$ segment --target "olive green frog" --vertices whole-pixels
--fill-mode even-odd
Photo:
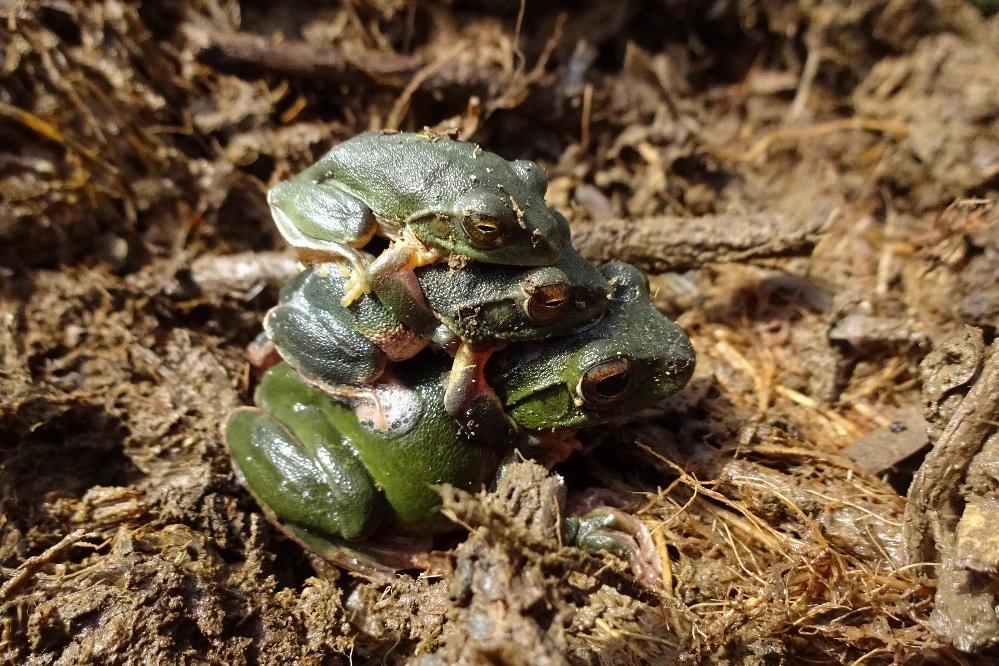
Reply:
[[[474,144],[428,133],[366,132],[336,145],[311,166],[268,191],[268,199],[279,233],[306,259],[346,259],[354,269],[342,302],[347,305],[387,280],[397,279],[395,274],[451,257],[464,257],[478,262],[525,266],[553,265],[569,242],[568,224],[545,205],[546,175],[536,163],[524,160],[508,161]],[[376,234],[388,238],[393,244],[373,261],[363,250]]]
[[[225,438],[239,476],[271,517],[300,542],[351,569],[372,571],[372,555],[386,563],[387,554],[370,550],[376,542],[368,539],[381,524],[398,534],[429,535],[449,528],[449,523],[439,512],[440,500],[432,486],[444,483],[472,490],[490,481],[509,450],[489,445],[449,416],[444,407],[446,360],[429,353],[395,368],[398,380],[383,403],[399,413],[390,432],[375,427],[375,416],[367,405],[342,402],[303,382],[288,364],[280,364],[265,372],[256,394],[256,407],[237,409],[226,422]],[[681,329],[652,306],[644,277],[629,265],[612,262],[601,269],[615,289],[608,312],[597,326],[548,344],[512,346],[494,356],[486,368],[487,376],[516,422],[539,433],[542,447],[547,435],[626,416],[669,396],[685,384],[694,369],[694,351]]]

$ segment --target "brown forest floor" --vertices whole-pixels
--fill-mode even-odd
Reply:
[[[565,13],[558,3],[472,0],[449,3],[359,0],[341,6],[216,0],[175,2],[41,0],[0,5],[0,663],[325,663],[422,658],[422,663],[664,663],[975,663],[998,634],[988,604],[955,586],[949,603],[978,616],[951,615],[936,588],[942,567],[909,564],[947,558],[955,520],[971,497],[996,497],[999,455],[969,469],[969,461],[996,427],[996,355],[985,361],[999,313],[999,22],[956,0],[584,1]],[[537,159],[551,174],[550,200],[570,217],[585,255],[622,254],[650,271],[658,305],[687,329],[699,353],[696,377],[682,394],[620,427],[591,432],[586,452],[560,468],[571,490],[595,485],[639,494],[638,514],[654,532],[670,572],[662,595],[635,586],[619,562],[580,554],[541,537],[510,513],[510,494],[448,497],[449,507],[476,532],[452,552],[453,573],[374,585],[315,563],[267,523],[233,476],[218,430],[228,410],[249,400],[253,380],[243,352],[276,294],[275,280],[233,274],[244,263],[219,256],[280,249],[263,197],[268,186],[308,163],[334,142],[371,127],[454,129],[504,156]],[[779,219],[789,228],[825,228],[808,256],[733,262],[710,233],[684,272],[665,272],[658,245],[691,235],[696,217],[738,238]],[[928,439],[964,446],[963,463],[932,459],[914,484],[926,513],[906,512],[906,495]],[[520,490],[551,487],[537,468],[523,467]],[[959,652],[943,636],[979,653]]]

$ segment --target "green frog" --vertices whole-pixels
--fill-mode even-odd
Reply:
[[[256,406],[235,410],[225,425],[225,438],[240,478],[276,523],[312,550],[347,567],[369,574],[414,564],[410,553],[397,560],[372,537],[379,525],[407,535],[433,535],[452,527],[439,512],[440,500],[432,486],[447,483],[470,491],[490,481],[512,449],[490,445],[447,414],[444,404],[446,361],[428,352],[396,368],[397,383],[389,387],[383,403],[397,412],[392,431],[377,428],[370,404],[342,402],[303,382],[289,365],[282,363],[265,372],[256,394]],[[694,368],[694,351],[681,329],[652,306],[644,276],[631,266],[612,261],[601,269],[615,289],[608,311],[599,325],[547,345],[512,346],[497,354],[486,367],[486,374],[517,423],[538,433],[541,448],[576,428],[631,414],[676,392],[687,382]],[[599,545],[602,522],[596,529],[572,529]]]
[[[280,234],[307,260],[346,259],[353,267],[350,283],[342,298],[345,306],[372,290],[419,267],[448,258],[506,265],[542,266],[555,264],[562,249],[570,245],[566,220],[549,209],[544,200],[548,180],[539,165],[527,160],[508,161],[473,144],[429,133],[365,132],[335,146],[318,161],[294,177],[273,187],[267,197]],[[376,234],[390,240],[392,245],[373,260],[363,250]]]
[[[376,399],[379,391],[369,387],[386,378],[390,364],[412,358],[432,341],[455,357],[444,395],[445,408],[453,417],[465,419],[473,411],[494,425],[488,429],[501,439],[512,430],[493,391],[483,377],[483,369],[491,354],[506,344],[567,334],[599,318],[610,305],[610,286],[602,274],[572,248],[565,250],[556,266],[529,268],[474,263],[456,271],[441,263],[416,269],[416,275],[434,318],[427,323],[406,317],[404,303],[365,295],[346,308],[340,303],[349,281],[336,264],[320,264],[305,270],[282,290],[278,305],[265,315],[265,335],[285,360],[309,382],[337,396]],[[400,315],[419,329],[398,321]],[[383,430],[391,426],[383,420]]]

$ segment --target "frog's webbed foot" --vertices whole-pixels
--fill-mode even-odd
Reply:
[[[636,578],[650,587],[663,587],[662,561],[650,532],[641,520],[619,508],[607,505],[593,506],[608,497],[597,491],[574,501],[568,517],[564,521],[565,536],[568,543],[589,551],[607,551],[629,562]]]

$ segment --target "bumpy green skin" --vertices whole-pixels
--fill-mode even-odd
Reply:
[[[528,271],[509,266],[471,264],[459,270],[453,270],[442,264],[431,265],[418,270],[419,281],[428,304],[444,327],[463,342],[478,346],[537,340],[566,334],[598,318],[608,309],[611,291],[610,285],[598,270],[571,248],[566,248],[557,265]],[[527,301],[532,288],[561,282],[570,285],[567,309],[556,321],[545,324],[533,322],[526,313]]]
[[[382,375],[387,361],[385,351],[377,344],[406,343],[407,331],[373,298],[365,296],[347,308],[340,304],[347,278],[339,273],[336,266],[322,265],[301,272],[281,290],[278,305],[270,310],[264,320],[265,332],[281,354],[282,358],[305,376],[319,383],[334,385],[338,384],[359,385],[372,382]],[[412,344],[414,354],[420,345]]]
[[[521,160],[510,162],[471,143],[425,134],[367,132],[336,145],[312,166],[272,189],[268,197],[279,229],[291,246],[340,254],[344,246],[362,248],[374,232],[398,240],[406,227],[424,244],[448,254],[464,255],[480,262],[527,266],[552,265],[569,240],[569,231],[564,219],[548,210],[543,199],[547,184],[543,170],[533,162]],[[461,219],[477,213],[505,222],[505,243],[489,250],[475,247],[461,227]]]
[[[679,326],[658,312],[650,301],[648,283],[640,271],[626,263],[614,261],[604,265],[600,270],[615,288],[609,310],[597,324],[585,332],[583,345],[579,336],[571,336],[541,343],[528,343],[494,358],[488,370],[491,383],[505,405],[507,413],[523,428],[533,430],[582,427],[621,417],[652,405],[683,387],[690,378],[695,364],[695,354],[689,340]],[[582,401],[579,388],[587,369],[615,359],[627,359],[630,365],[630,384],[614,399],[598,405]]]
[[[282,289],[279,304],[265,316],[264,329],[285,360],[312,382],[328,385],[367,385],[381,376],[388,360],[401,360],[413,356],[430,338],[445,345],[450,339],[474,345],[492,345],[564,335],[598,318],[608,309],[610,286],[600,272],[570,248],[555,266],[530,269],[473,263],[456,272],[441,263],[416,270],[420,284],[434,313],[436,326],[418,332],[402,325],[393,315],[402,305],[396,301],[384,304],[377,298],[365,295],[349,306],[340,305],[347,281],[334,264],[320,264],[304,271]],[[570,285],[565,311],[554,321],[543,324],[532,321],[526,310],[531,288],[557,283]]]
[[[279,364],[265,374],[256,397],[258,407],[237,410],[226,423],[226,438],[235,466],[261,504],[311,547],[329,554],[341,540],[354,540],[370,533],[384,515],[400,529],[419,534],[431,533],[447,526],[438,513],[439,498],[430,485],[445,483],[472,489],[487,479],[508,451],[462,429],[443,409],[445,363],[429,358],[399,365],[398,378],[402,384],[389,402],[409,415],[410,423],[389,433],[375,429],[355,412],[302,382],[287,364]],[[630,266],[612,262],[602,270],[616,288],[611,308],[599,324],[558,342],[527,349],[522,344],[501,360],[489,378],[520,426],[551,431],[570,429],[629,414],[671,395],[685,383],[694,368],[693,351],[681,330],[652,307],[644,277]],[[637,373],[629,388],[596,409],[586,404],[575,390],[592,369],[609,360],[628,359]]]

